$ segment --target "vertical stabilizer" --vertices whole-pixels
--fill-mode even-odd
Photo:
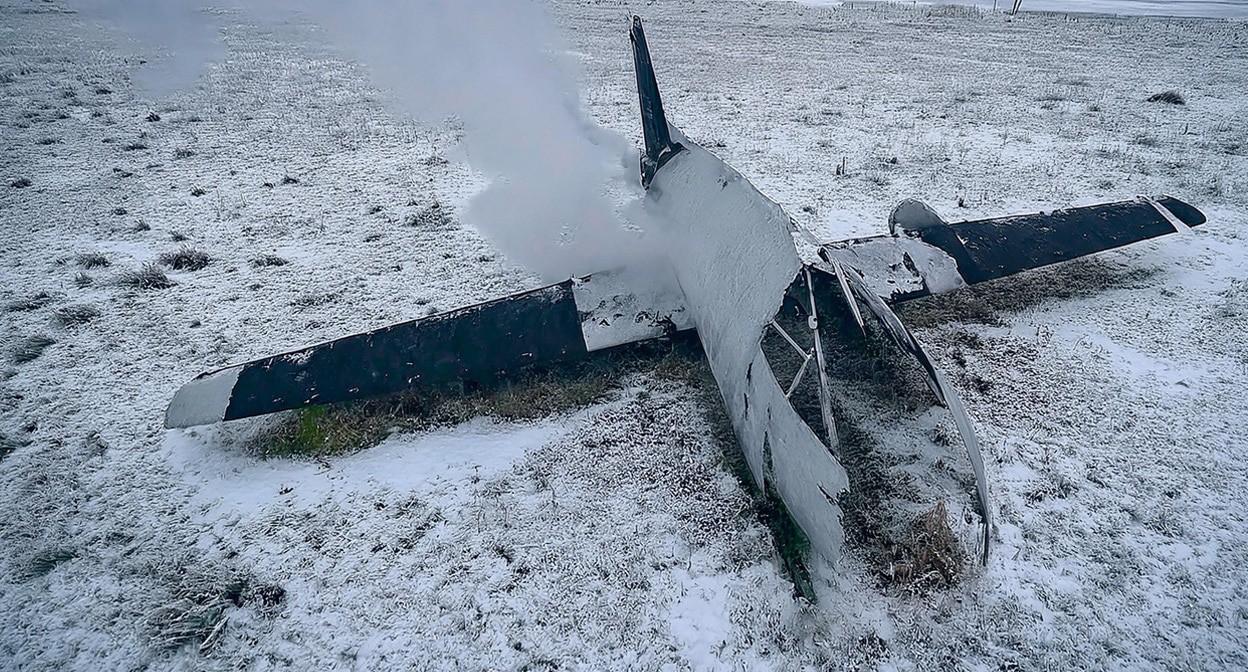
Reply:
[[[634,15],[630,31],[639,99],[645,147],[641,157],[641,174],[643,186],[648,187],[655,173],[668,160],[684,147],[680,144],[672,141],[664,111],[640,17]]]

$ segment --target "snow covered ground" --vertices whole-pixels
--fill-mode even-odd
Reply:
[[[1244,0],[1024,0],[1019,11],[1034,12],[1064,12],[1214,18],[1248,18],[1248,3]],[[1014,4],[1012,0],[972,0],[968,2],[955,2],[951,0],[937,0],[934,4],[954,4],[969,5],[985,9],[995,8],[1001,12],[1010,11]]]
[[[1248,0],[1025,0],[1020,7],[1020,12],[1038,12],[1089,13],[1116,15],[1134,15],[1248,19]],[[969,6],[984,10],[1004,12],[1012,11],[1014,0],[916,0],[909,3],[913,6],[924,5],[954,5]],[[843,4],[852,4],[852,0],[770,0],[778,2],[791,2],[795,1],[814,6],[839,6]],[[893,0],[897,4],[908,4],[901,0]]]
[[[455,214],[479,184],[457,148],[458,130],[393,117],[362,71],[305,26],[261,24],[242,13],[222,14],[226,54],[194,89],[146,101],[129,82],[144,54],[114,31],[45,2],[0,4],[0,302],[0,513],[0,664],[9,669],[869,669],[1231,669],[1248,667],[1248,394],[1248,96],[1248,30],[1242,22],[1047,15],[1008,17],[962,8],[722,2],[558,2],[554,13],[584,65],[584,104],[604,126],[639,137],[624,17],[632,10],[644,16],[669,116],[694,139],[719,154],[824,237],[878,234],[893,203],[914,196],[957,219],[1166,192],[1197,203],[1211,219],[1199,230],[910,306],[902,312],[961,392],[984,443],[997,522],[989,565],[968,568],[954,586],[916,595],[880,587],[860,556],[812,567],[820,604],[795,599],[767,530],[752,513],[750,497],[726,467],[723,422],[697,382],[641,373],[591,406],[523,424],[479,418],[458,426],[390,437],[372,450],[316,460],[261,458],[251,447],[271,418],[183,432],[163,431],[162,411],[176,388],[202,370],[536,286],[536,276],[510,263],[475,231],[427,214],[435,201]],[[168,272],[169,288],[139,288],[134,271],[185,245],[209,255],[207,267]],[[1182,93],[1186,106],[1145,102],[1166,89]],[[962,493],[949,493],[952,512],[970,507]]]

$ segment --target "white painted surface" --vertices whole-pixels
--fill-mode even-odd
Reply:
[[[785,292],[802,266],[790,234],[789,217],[780,206],[763,196],[749,181],[717,157],[682,137],[687,150],[676,155],[657,173],[649,189],[648,205],[663,228],[667,248],[741,447],[759,487],[770,477],[794,518],[810,538],[812,546],[829,559],[837,559],[843,540],[839,508],[829,500],[847,486],[847,475],[823,443],[792,408],[760,348],[762,329],[774,318]]]
[[[824,248],[830,256],[858,271],[866,284],[876,295],[886,299],[926,289],[934,295],[967,286],[957,268],[956,261],[941,249],[903,235],[876,237],[829,244]],[[907,255],[914,267],[912,271],[905,261]]]
[[[593,351],[659,337],[672,330],[683,331],[694,327],[667,263],[656,263],[627,270],[597,273],[582,279],[573,279],[572,291],[577,308],[582,317],[582,330],[587,349]]]
[[[165,424],[166,428],[180,428],[217,422],[223,419],[233,393],[233,388],[243,368],[241,365],[202,375],[191,381],[179,389],[172,399],[166,412]]]

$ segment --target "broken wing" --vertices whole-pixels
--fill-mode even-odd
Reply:
[[[185,427],[254,416],[308,406],[377,397],[412,388],[428,387],[457,380],[484,381],[523,367],[574,361],[593,351],[661,336],[690,326],[681,296],[652,278],[637,291],[628,285],[637,279],[626,273],[602,273],[567,281],[464,308],[414,320],[201,374],[177,391],[166,413],[166,427]]]

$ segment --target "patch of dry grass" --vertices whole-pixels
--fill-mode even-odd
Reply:
[[[27,363],[40,357],[47,348],[56,343],[54,339],[41,334],[27,337],[19,342],[11,354],[12,363]]]
[[[249,263],[256,268],[261,268],[288,265],[289,261],[275,254],[260,254],[252,258]]]
[[[179,249],[161,254],[159,258],[160,263],[175,270],[197,271],[207,267],[213,259],[206,253],[188,245],[183,245]]]
[[[1185,98],[1176,91],[1170,90],[1151,95],[1146,102],[1161,102],[1176,105],[1185,105]]]
[[[251,576],[229,569],[206,573],[182,571],[173,590],[172,600],[149,613],[146,620],[155,644],[164,648],[175,649],[192,644],[202,653],[209,651],[219,642],[230,620],[231,612],[245,606],[254,608],[261,616],[273,616],[285,602],[285,590],[280,586],[257,583]]]
[[[47,292],[39,292],[32,295],[13,300],[5,304],[4,309],[7,312],[26,312],[36,310],[56,301],[57,297]]]
[[[77,264],[81,267],[88,269],[102,268],[110,266],[111,262],[106,256],[101,253],[95,252],[78,254],[75,259]]]
[[[92,305],[84,304],[76,304],[59,308],[54,311],[54,315],[58,323],[66,327],[70,327],[85,324],[95,319],[101,315],[101,311]]]
[[[404,225],[408,226],[435,229],[442,229],[452,224],[452,219],[447,209],[443,207],[441,203],[436,200],[418,212],[406,215],[404,219]]]
[[[414,431],[458,424],[482,416],[511,421],[536,419],[588,406],[619,387],[625,375],[652,368],[662,376],[686,376],[694,365],[689,356],[688,346],[665,340],[613,349],[576,362],[546,369],[525,369],[487,383],[458,382],[432,389],[412,390],[385,397],[342,404],[311,407],[288,414],[271,431],[252,441],[250,448],[265,457],[317,457],[350,453],[376,445],[393,430]]]
[[[0,431],[0,460],[2,460],[20,447],[27,445],[27,443],[14,438]]]
[[[28,580],[48,575],[60,565],[76,558],[78,554],[74,550],[62,548],[55,548],[38,554],[27,563],[23,577]]]
[[[1111,289],[1137,287],[1159,272],[1159,268],[1128,267],[1096,257],[1087,257],[966,288],[958,291],[900,304],[897,308],[898,315],[912,329],[926,328],[954,322],[965,322],[998,325],[1002,324],[1000,313],[1015,313],[1048,301],[1088,296]]]
[[[165,289],[172,287],[174,283],[157,264],[148,262],[138,269],[126,271],[119,275],[117,280],[120,285],[142,290]]]
[[[966,554],[948,523],[948,514],[944,501],[938,501],[932,508],[918,515],[911,521],[906,535],[891,550],[892,559],[883,577],[884,583],[909,592],[922,593],[952,584],[966,566]]]

